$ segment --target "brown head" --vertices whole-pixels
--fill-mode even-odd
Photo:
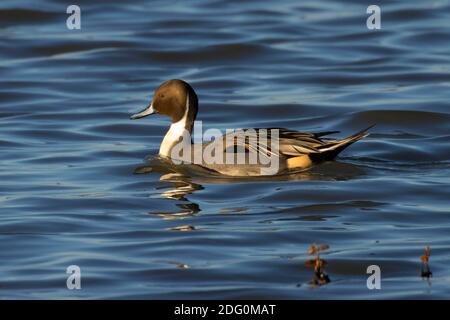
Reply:
[[[175,79],[166,81],[155,90],[152,101],[149,106],[140,112],[131,116],[131,119],[138,119],[153,114],[157,113],[168,116],[171,118],[172,123],[176,123],[182,120],[186,117],[186,124],[193,123],[196,117],[198,108],[198,99],[196,94],[192,87],[186,82],[182,80]]]

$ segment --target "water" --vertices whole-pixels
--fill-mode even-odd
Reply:
[[[378,1],[382,9],[382,30],[373,31],[366,29],[366,4],[359,1],[189,1],[115,2],[94,4],[90,1],[76,1],[82,12],[82,30],[66,29],[66,1],[26,1],[2,1],[0,5],[0,210],[0,299],[72,298],[264,298],[311,299],[348,298],[450,298],[450,218],[449,205],[450,141],[449,137],[450,103],[450,1]],[[341,130],[340,138],[376,122],[372,135],[347,149],[336,162],[322,164],[305,173],[268,179],[221,179],[203,174],[185,174],[163,164],[155,157],[169,121],[159,116],[131,122],[128,116],[145,106],[158,84],[173,77],[188,80],[200,95],[200,117],[204,128],[285,127],[302,131]],[[309,284],[314,269],[305,264],[307,248],[314,242],[328,244],[331,248],[322,254],[331,283],[318,287]],[[379,264],[382,274],[382,290],[367,290],[366,267]],[[68,265],[79,265],[82,272],[82,290],[67,290],[66,285]],[[428,244],[431,248],[430,266],[433,276],[430,280],[420,278],[421,258]]]

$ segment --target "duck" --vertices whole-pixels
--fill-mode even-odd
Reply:
[[[171,79],[163,83],[155,90],[150,104],[141,111],[131,116],[132,120],[140,119],[156,113],[170,118],[171,124],[161,143],[158,156],[177,165],[184,164],[199,166],[207,171],[226,176],[236,177],[277,175],[307,170],[316,164],[335,159],[339,153],[354,143],[369,135],[369,131],[374,125],[342,139],[328,137],[340,131],[312,132],[301,132],[284,128],[254,128],[234,130],[227,130],[226,134],[216,136],[210,141],[194,143],[192,137],[199,106],[199,101],[196,93],[188,82],[178,79]]]

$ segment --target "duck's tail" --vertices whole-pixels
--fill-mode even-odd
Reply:
[[[339,140],[331,140],[326,144],[317,148],[320,151],[317,153],[312,153],[309,155],[313,161],[326,161],[334,159],[336,156],[346,148],[355,142],[363,138],[368,136],[369,134],[368,130],[375,126],[375,124],[361,131],[346,138]]]

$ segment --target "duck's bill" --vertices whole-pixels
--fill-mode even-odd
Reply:
[[[131,117],[129,118],[133,120],[142,118],[155,113],[157,112],[154,109],[152,104],[151,103],[148,107],[141,111],[131,116]]]

